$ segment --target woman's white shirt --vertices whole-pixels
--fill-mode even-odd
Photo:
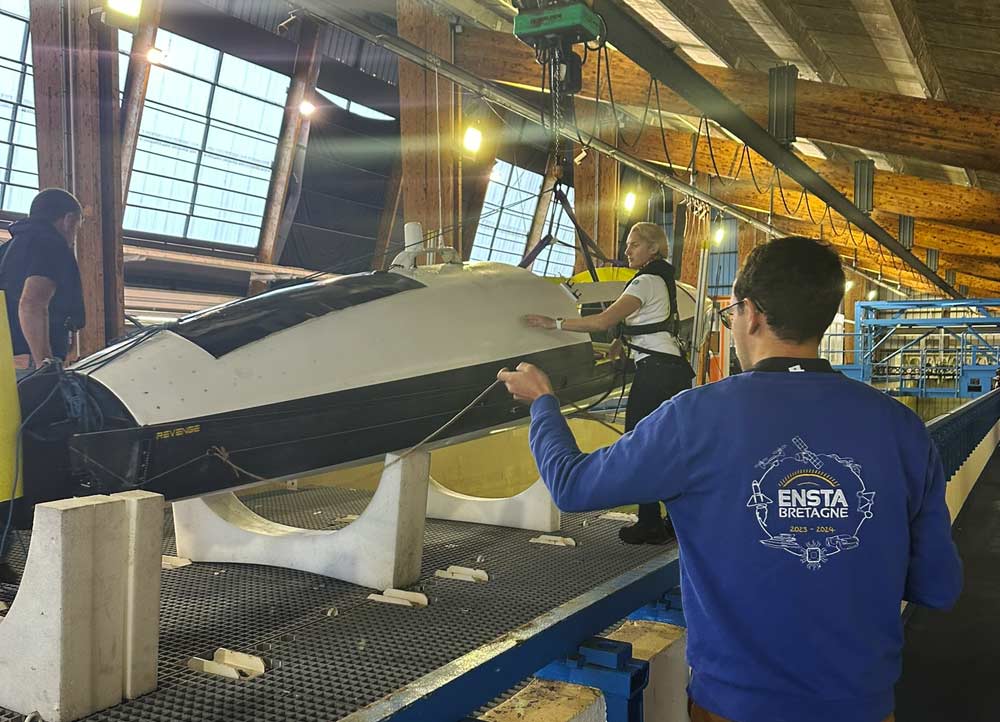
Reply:
[[[626,325],[642,325],[659,322],[669,317],[670,311],[669,296],[665,281],[658,276],[651,274],[644,274],[635,277],[626,287],[623,294],[635,297],[641,302],[640,308],[625,318]],[[636,346],[659,352],[680,356],[681,352],[675,339],[669,332],[664,332],[628,337],[628,341]],[[632,349],[632,359],[637,362],[649,355]]]

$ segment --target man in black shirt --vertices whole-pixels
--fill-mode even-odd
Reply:
[[[82,209],[78,200],[66,190],[51,188],[42,191],[33,199],[28,217],[11,225],[12,240],[7,244],[0,267],[0,286],[5,292],[14,356],[30,355],[28,366],[40,366],[64,359],[69,349],[71,333],[83,327],[85,316],[80,274],[73,248],[82,217]]]

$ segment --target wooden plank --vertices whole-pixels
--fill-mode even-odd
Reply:
[[[104,285],[104,341],[110,341],[123,335],[125,328],[124,288],[124,272],[122,242],[122,228],[124,209],[124,194],[122,188],[122,146],[120,129],[118,39],[117,28],[103,27],[96,30],[99,97],[98,101],[100,136],[99,144],[102,257]]]
[[[834,84],[800,80],[797,86],[797,130],[802,137],[926,159],[955,166],[1000,171],[1000,112],[984,108],[840,86]],[[483,77],[537,89],[540,76],[531,50],[507,35],[467,28],[456,40],[456,63],[465,69]],[[766,126],[768,77],[764,73],[698,65],[694,67],[756,120]],[[649,75],[622,54],[612,51],[611,72],[616,102],[645,107]],[[697,117],[702,114],[666,88],[660,88],[663,109]],[[584,95],[594,95],[596,62],[584,67]]]
[[[455,190],[456,176],[455,168],[454,89],[451,83],[407,61],[399,60],[400,121],[404,220],[421,222],[425,234],[437,234],[436,242],[446,245],[454,245],[455,234],[453,228],[456,216]],[[397,0],[397,28],[400,37],[447,60],[451,59],[452,33],[448,20],[435,14],[430,6],[420,0]]]
[[[123,246],[124,261],[130,263],[139,263],[146,260],[153,260],[184,265],[199,266],[285,278],[297,278],[316,277],[318,272],[308,269],[227,258],[202,254],[172,251],[164,249],[131,245]],[[337,277],[339,274],[319,273],[323,277]]]

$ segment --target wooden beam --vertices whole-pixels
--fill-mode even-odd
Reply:
[[[99,128],[100,197],[101,217],[100,221],[102,249],[104,320],[104,343],[121,337],[125,331],[124,284],[124,272],[122,242],[122,231],[124,208],[121,171],[122,165],[122,148],[120,128],[121,111],[119,99],[118,30],[112,27],[102,26],[94,31],[97,49]]]
[[[539,200],[534,211],[526,240],[525,255],[531,252],[541,240],[546,228],[546,222],[549,209],[553,200],[551,193],[561,174],[558,162],[554,155],[550,154],[547,160]]]
[[[627,123],[622,132],[627,142],[624,149],[642,159],[669,164],[676,170],[686,172],[693,157],[696,172],[725,177],[751,180],[751,166],[753,175],[763,187],[771,177],[772,169],[770,162],[740,142],[731,140],[717,130],[700,133],[694,145],[695,135],[667,129],[664,134],[654,118],[642,127],[635,123]],[[978,230],[1000,233],[1000,193],[891,172],[875,170],[875,208],[886,211]],[[853,196],[853,167],[841,163],[799,155],[801,159],[819,173],[839,191],[849,196]],[[578,122],[588,131],[593,125],[593,115],[589,108],[581,107],[578,111]]]
[[[300,22],[300,39],[296,50],[295,69],[288,89],[280,134],[272,167],[269,188],[257,251],[258,260],[263,263],[274,263],[281,259],[276,257],[280,227],[286,210],[286,200],[296,155],[296,149],[303,122],[301,104],[313,97],[322,57],[321,41],[322,35],[320,26],[308,17],[301,17]],[[266,283],[252,279],[248,290],[249,296],[265,291]]]
[[[947,252],[985,256],[1000,257],[1000,237],[984,232],[958,228],[945,224],[920,219],[915,222],[915,245]],[[774,193],[774,214],[819,223],[823,219],[826,209],[825,204],[813,197],[803,198],[799,187],[786,179],[782,181],[783,195],[776,187]],[[716,183],[711,193],[719,199],[737,206],[762,212],[768,212],[771,204],[771,193],[759,191],[752,181],[738,180],[726,184]],[[885,228],[894,229],[898,227],[899,214],[878,211],[872,214],[873,219]],[[834,223],[838,230],[846,226],[846,221],[834,213]],[[831,225],[828,219],[825,225]]]
[[[76,352],[84,355],[102,349],[109,339],[118,335],[123,323],[123,288],[121,268],[120,226],[121,222],[120,145],[118,131],[117,32],[92,23],[88,3],[55,4],[44,0],[30,0],[30,26],[34,72],[39,181],[40,187],[61,187],[73,192],[82,204],[85,222],[77,236],[75,250],[80,269],[87,324],[78,335]]]
[[[262,263],[196,253],[165,250],[167,249],[130,245],[125,245],[123,249],[125,263],[140,263],[148,260],[200,267],[204,267],[248,273],[252,275],[272,276],[280,279],[325,278],[337,277],[341,274],[322,272],[296,267]]]
[[[956,166],[1000,171],[1000,112],[970,106],[799,79],[797,87],[797,131],[802,137],[920,158]],[[468,71],[486,78],[538,89],[540,76],[531,50],[511,36],[468,27],[456,39],[455,62]],[[768,97],[768,75],[763,73],[696,64],[692,66],[757,121],[766,126]],[[650,75],[618,51],[609,51],[612,83],[618,104],[646,107]],[[701,113],[668,89],[659,88],[663,110],[700,117]],[[584,67],[584,93],[592,97],[596,79],[596,61]]]
[[[401,166],[398,160],[393,163],[385,188],[385,203],[380,216],[371,265],[372,270],[385,270],[391,260],[388,256],[391,240],[397,217],[402,192],[401,179]]]
[[[853,237],[846,231],[846,226],[837,226],[835,235],[828,221],[821,229],[810,222],[803,211],[793,216],[782,215],[785,211],[783,207],[772,219],[772,224],[786,233],[811,237],[820,237],[835,246],[843,256],[856,260],[859,267],[874,274],[880,274],[894,282],[898,282],[907,287],[937,294],[937,288],[929,284],[926,278],[905,267],[887,253],[880,253],[877,244],[873,241],[866,242],[862,234],[855,232]],[[956,270],[958,283],[967,285],[972,289],[976,289],[979,294],[1000,292],[1000,279],[992,279],[986,268],[994,264],[988,261],[972,264],[967,263],[968,257],[952,253],[942,252],[939,257],[939,268],[943,270]],[[913,251],[919,258],[926,259],[927,247],[916,246]],[[977,271],[987,273],[983,276],[977,275]],[[993,271],[992,276],[1000,275]]]
[[[439,233],[438,244],[454,246],[455,235],[453,228],[456,216],[455,195],[456,174],[455,170],[454,91],[452,83],[408,61],[399,60],[400,121],[404,220],[421,222],[425,234]],[[452,30],[448,19],[435,14],[431,6],[419,0],[397,0],[397,28],[400,37],[446,60],[452,58]]]
[[[149,58],[150,51],[154,48],[162,10],[162,0],[146,0],[142,5],[137,29],[134,33],[124,87],[121,114],[122,157],[121,162],[121,184],[123,200],[127,200],[141,122],[152,64]]]

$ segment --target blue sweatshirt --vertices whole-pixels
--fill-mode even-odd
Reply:
[[[880,722],[894,710],[893,687],[900,673],[903,639],[900,600],[944,609],[954,605],[962,587],[961,563],[952,539],[942,466],[924,423],[903,405],[872,388],[835,373],[751,372],[682,393],[665,403],[614,444],[590,454],[581,453],[553,395],[539,398],[531,406],[530,445],[542,477],[560,510],[587,511],[665,499],[680,547],[682,595],[688,628],[688,662],[692,669],[689,691],[694,700],[709,711],[738,722]]]

